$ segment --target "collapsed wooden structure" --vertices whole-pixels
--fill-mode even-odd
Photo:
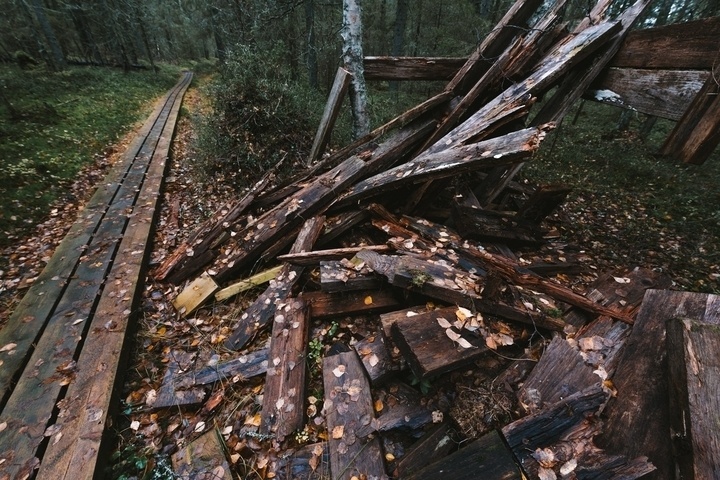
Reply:
[[[719,450],[702,444],[712,437],[704,428],[693,429],[699,438],[680,437],[686,447],[696,441],[704,446],[673,454],[667,408],[668,386],[664,379],[664,321],[672,319],[669,350],[677,361],[673,376],[673,404],[690,411],[688,390],[701,388],[687,379],[693,364],[693,322],[720,323],[717,296],[662,291],[671,285],[666,277],[638,268],[601,276],[584,297],[548,277],[577,267],[561,259],[531,264],[514,254],[512,247],[539,247],[547,240],[542,221],[563,201],[568,189],[550,185],[531,192],[511,180],[578,98],[585,96],[681,121],[663,150],[687,161],[701,163],[720,125],[716,98],[705,94],[713,88],[705,53],[683,66],[698,73],[669,73],[661,58],[632,54],[665,34],[695,27],[678,26],[627,34],[650,0],[639,0],[615,21],[602,18],[611,1],[601,0],[585,20],[570,31],[562,21],[563,0],[539,14],[540,0],[519,0],[468,59],[367,59],[369,78],[451,78],[443,91],[345,148],[320,158],[347,84],[347,73],[340,70],[310,158],[315,164],[288,182],[277,183],[271,170],[237,202],[222,209],[200,227],[154,270],[155,279],[181,283],[205,269],[174,303],[186,315],[210,298],[223,299],[271,278],[269,285],[241,314],[225,347],[244,352],[236,359],[196,371],[167,375],[157,407],[202,402],[202,388],[224,378],[266,375],[259,434],[280,443],[305,423],[305,364],[311,319],[371,315],[377,330],[351,346],[336,344],[322,362],[325,397],[316,421],[326,426],[328,443],[300,447],[265,468],[289,478],[323,478],[318,466],[329,463],[330,478],[637,478],[653,472],[656,478],[670,478],[677,457],[681,470],[701,472]],[[471,436],[480,437],[457,450],[458,438],[440,412],[418,403],[417,393],[398,380],[397,372],[408,368],[420,382],[474,364],[511,345],[527,345],[526,354],[498,373],[487,395],[521,407],[521,417],[487,422]],[[424,433],[401,457],[383,456],[384,433],[400,429]],[[387,385],[406,400],[392,409],[377,410],[372,397]],[[653,106],[641,86],[658,80],[673,101]],[[705,421],[698,412],[682,416],[671,432]],[[244,272],[277,262],[281,266],[233,284]],[[539,353],[527,339],[538,332],[553,339]],[[704,40],[705,52],[718,50],[717,35]],[[536,99],[552,91],[552,97],[531,115]],[[265,330],[270,332],[269,348],[256,343]],[[718,18],[702,23],[710,30],[719,28]],[[703,126],[688,133],[688,122]],[[679,91],[673,82],[686,82]]]

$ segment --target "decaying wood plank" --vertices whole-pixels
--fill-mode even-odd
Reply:
[[[708,324],[685,318],[677,318],[669,321],[667,325],[667,343],[670,390],[671,434],[676,459],[681,478],[688,479],[720,478],[720,438],[718,434],[718,427],[720,407],[720,358],[717,354],[720,349],[720,327],[718,323]]]
[[[524,478],[511,450],[509,450],[500,434],[494,431],[476,440],[459,450],[437,462],[432,464],[421,470],[402,477],[409,480],[420,480],[434,478],[448,478],[466,480],[485,479],[520,480]],[[442,438],[448,443],[452,443],[448,436]]]
[[[196,369],[185,369],[184,372],[178,372],[172,375],[170,379],[174,390],[186,389],[192,387],[208,385],[220,381],[227,381],[233,383],[241,381],[266,373],[268,365],[268,348],[263,348],[224,362],[217,363],[216,365],[209,365]],[[167,382],[167,377],[163,384],[164,387]]]
[[[226,458],[219,431],[214,429],[204,434],[173,455],[172,460],[174,473],[179,480],[232,480],[233,478],[229,464]]]
[[[215,295],[215,299],[218,301],[222,301],[232,297],[242,292],[256,287],[268,282],[276,277],[282,270],[283,266],[279,265],[259,273],[233,284],[218,291]]]
[[[326,441],[320,443],[310,444],[303,446],[290,455],[280,456],[277,461],[277,478],[283,479],[304,480],[321,480],[329,478],[331,474],[329,465],[330,459],[328,444]]]
[[[338,166],[313,180],[308,185],[281,204],[259,217],[253,225],[238,233],[237,237],[241,243],[238,247],[237,252],[228,258],[224,268],[217,274],[218,281],[225,281],[234,275],[238,270],[257,258],[265,250],[298,225],[302,223],[303,219],[316,214],[327,207],[335,198],[336,191],[343,189],[363,176],[371,173],[377,169],[381,169],[404,155],[423,135],[433,122],[426,122],[420,125],[403,129],[379,147],[362,155],[356,155],[346,160]]]
[[[463,238],[488,242],[505,244],[509,246],[539,246],[542,242],[541,232],[532,224],[516,217],[503,214],[489,210],[454,204],[452,218],[458,231]]]
[[[375,275],[368,269],[364,267],[357,271],[350,262],[346,265],[338,261],[320,262],[320,279],[322,291],[330,293],[357,290],[369,290],[379,288],[383,281]]]
[[[584,96],[585,98],[620,107],[631,108],[639,112],[676,121],[680,119],[695,97],[708,77],[709,72],[702,70],[659,70],[616,68],[609,68],[592,86]]]
[[[401,185],[418,182],[427,178],[437,179],[458,174],[470,169],[483,168],[516,163],[532,155],[538,148],[550,126],[526,129],[482,142],[450,149],[431,154],[422,154],[411,161],[376,175],[355,185],[336,202],[336,206],[353,204],[370,196],[396,188]]]
[[[644,299],[631,333],[620,356],[613,380],[618,396],[610,401],[602,416],[607,417],[604,430],[596,442],[610,454],[622,454],[632,458],[645,454],[658,470],[649,478],[666,479],[674,476],[675,467],[672,456],[670,435],[659,435],[658,432],[669,432],[670,426],[668,400],[668,386],[664,337],[666,333],[665,322],[671,318],[680,317],[692,318],[709,323],[720,323],[720,303],[716,295],[662,290],[647,290]]]
[[[544,185],[537,188],[533,193],[517,212],[516,217],[535,225],[538,225],[558,207],[564,202],[567,196],[571,192],[572,188],[562,185]]]
[[[328,261],[352,258],[355,254],[364,249],[380,252],[387,252],[392,249],[386,245],[370,245],[366,246],[352,247],[310,251],[311,252],[291,253],[278,256],[277,259],[294,265],[307,266],[312,266],[319,265],[321,262]]]
[[[332,88],[328,96],[328,100],[309,155],[306,164],[310,165],[321,156],[330,138],[331,133],[340,111],[340,107],[348,89],[350,84],[351,76],[350,72],[339,66]]]
[[[205,272],[189,284],[173,301],[173,305],[177,311],[186,316],[190,314],[218,291],[220,287],[208,273]]]
[[[356,434],[359,430],[368,426],[374,418],[373,404],[370,387],[362,364],[355,351],[351,351],[323,358],[323,374],[325,398],[323,410],[327,420],[330,450],[330,466],[333,479],[346,480],[356,477],[387,479],[379,438],[372,434],[364,437]]]
[[[660,153],[674,158],[685,163],[702,164],[709,157],[720,142],[720,86],[717,79],[712,74],[700,90],[661,148]]]
[[[373,290],[354,291],[337,293],[315,292],[304,292],[300,295],[309,303],[312,318],[329,318],[341,315],[353,315],[379,313],[397,309],[402,303],[398,297],[397,293],[389,289],[377,289]]]
[[[417,378],[426,378],[450,371],[460,366],[471,362],[487,352],[484,339],[461,333],[452,328],[441,326],[442,319],[450,323],[454,323],[457,307],[450,307],[410,316],[398,316],[392,324],[391,331],[393,340],[403,354]],[[465,342],[466,347],[457,342],[461,335]],[[448,336],[446,330],[452,330],[453,339]]]
[[[273,434],[279,442],[302,425],[304,416],[305,378],[306,369],[305,362],[309,328],[309,313],[307,304],[301,299],[289,299],[285,305],[277,304],[273,325],[268,357],[268,363],[263,398],[260,432],[266,434]]]
[[[421,395],[413,388],[402,382],[394,381],[389,384],[375,390],[374,394],[383,407],[378,413],[376,410],[377,417],[371,420],[370,424],[361,428],[357,431],[362,437],[372,432],[384,432],[394,430],[402,430],[409,433],[416,433],[433,421],[432,411],[422,401]],[[383,401],[391,398],[392,402]]]
[[[357,352],[372,384],[376,384],[381,382],[392,372],[397,370],[396,366],[393,362],[387,347],[385,337],[381,330],[379,330],[363,339],[355,343],[353,347]]]
[[[598,384],[584,391],[573,394],[538,412],[515,421],[502,428],[502,433],[509,446],[515,454],[523,468],[527,470],[529,464],[537,463],[532,454],[539,448],[544,448],[557,442],[563,433],[583,420],[587,415],[594,414],[607,399],[607,395]]]
[[[400,460],[397,465],[397,470],[400,478],[407,478],[408,475],[444,458],[457,447],[457,435],[455,431],[451,429],[448,423],[441,423],[429,431],[415,443],[411,447]]]
[[[410,80],[414,81],[421,80],[450,80],[466,62],[466,58],[434,57],[403,57],[365,56],[364,61],[364,74],[366,80],[370,81],[389,80],[387,81]]]
[[[720,47],[720,17],[714,17],[688,22],[647,29],[642,29],[631,32],[624,41],[622,47],[614,57],[610,66],[628,68],[677,69],[700,69],[709,70],[713,67],[717,52]]]
[[[292,266],[286,264],[268,288],[244,311],[237,326],[230,337],[224,343],[227,348],[237,350],[243,348],[258,332],[269,324],[273,317],[278,302],[283,302],[290,294],[302,274],[304,267]],[[291,250],[293,252],[299,252],[310,250],[320,234],[324,220],[323,215],[309,219],[305,222]]]

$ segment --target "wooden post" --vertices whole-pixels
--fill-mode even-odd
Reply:
[[[340,108],[345,97],[351,78],[351,73],[339,66],[319,127],[314,140],[310,154],[306,162],[306,166],[310,165],[321,156],[330,138],[331,133],[340,111]]]

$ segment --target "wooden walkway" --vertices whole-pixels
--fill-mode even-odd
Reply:
[[[182,99],[192,79],[189,71],[162,99],[123,156],[104,180],[56,251],[44,270],[13,313],[8,323],[0,332],[0,479],[28,478],[36,474],[39,479],[87,479],[102,475],[98,464],[106,423],[110,419],[111,397],[119,379],[118,373],[127,329],[135,311],[139,288],[170,145]]]

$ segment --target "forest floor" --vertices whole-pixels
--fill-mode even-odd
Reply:
[[[547,140],[539,156],[526,166],[519,181],[532,185],[559,181],[575,187],[567,201],[548,221],[548,227],[560,233],[544,251],[544,255],[570,255],[583,266],[583,274],[555,278],[581,292],[602,272],[622,267],[644,266],[670,274],[677,289],[720,293],[720,155],[716,154],[703,166],[678,166],[652,156],[657,139],[644,142],[632,130],[617,133],[615,124],[619,111],[589,104],[583,110],[576,125],[563,126]],[[170,303],[181,287],[155,283],[148,277],[143,295],[128,376],[122,394],[122,409],[113,426],[119,443],[107,474],[113,478],[142,477],[152,470],[158,478],[169,478],[167,455],[200,433],[216,427],[223,436],[232,463],[246,478],[265,477],[271,464],[281,456],[280,447],[257,435],[262,379],[223,384],[201,410],[153,411],[145,406],[158,391],[167,365],[179,350],[193,349],[201,366],[236,356],[221,346],[234,321],[257,292],[251,292],[229,303],[206,306],[188,319],[177,315]],[[151,264],[159,263],[198,224],[237,194],[226,182],[198,171],[192,144],[198,119],[211,107],[199,88],[188,90],[174,142],[161,213],[156,229]],[[76,203],[59,202],[51,206],[46,220],[37,226],[35,232],[2,251],[6,261],[0,276],[0,327],[40,270],[77,215],[83,199],[87,199],[112,162],[111,156],[97,156],[94,164],[84,168],[70,188]],[[354,320],[342,319],[331,322],[315,322],[311,328],[309,407],[322,397],[322,381],[318,361],[332,341],[347,340],[368,334],[368,326]],[[426,403],[449,414],[469,432],[478,433],[457,407],[450,409],[451,400],[461,398],[460,388],[477,389],[484,383],[476,371],[462,369],[443,380],[418,386]],[[291,441],[296,446],[328,437],[311,414],[306,428]],[[508,361],[498,356],[482,365],[488,378]],[[669,126],[659,125],[655,134],[660,139]],[[403,448],[398,444],[394,452],[399,458]]]

